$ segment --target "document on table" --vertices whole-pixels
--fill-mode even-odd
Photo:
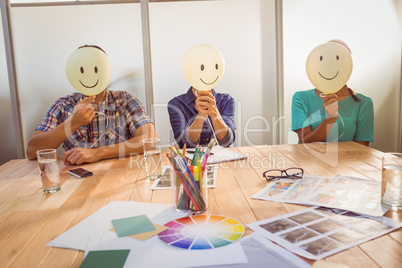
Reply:
[[[245,159],[247,159],[247,155],[225,148],[218,146],[214,146],[212,149],[207,161],[207,164],[215,164],[224,162],[240,160]],[[186,158],[192,160],[194,153],[194,149],[192,148],[186,150],[185,155]],[[206,148],[204,148],[205,150],[206,152]]]
[[[131,249],[126,261],[125,267],[162,267],[166,268],[187,267],[194,267],[216,265],[232,265],[242,263],[247,263],[247,258],[239,241],[229,245],[212,249],[194,250],[181,249],[166,244],[159,240],[158,236],[153,237],[145,241],[141,241],[127,237],[118,238],[113,232],[103,232],[102,238],[98,245],[94,247],[91,241],[92,247],[87,247],[87,251],[108,250],[112,250]]]
[[[374,217],[358,214],[343,210],[320,207],[313,207],[292,213],[252,223],[247,225],[248,227],[285,248],[301,256],[315,260],[324,258],[349,248],[360,244],[385,234],[402,227],[402,223],[398,222],[386,217]]]
[[[154,223],[162,225],[170,221],[187,215],[186,213],[177,211],[173,209],[172,205],[160,204],[154,204],[130,201],[112,201],[82,221],[65,232],[48,243],[47,246],[67,248],[81,250],[85,250],[88,237],[99,236],[104,232],[113,228],[112,220],[136,216],[143,215],[147,215],[150,220]],[[116,233],[112,233],[117,237]]]
[[[147,215],[151,222],[155,224],[163,225],[173,220],[187,216],[187,213],[181,212],[174,210],[172,205],[154,204],[130,201],[113,201],[108,204],[48,243],[47,246],[59,247],[86,251],[86,256],[89,251],[100,250],[131,250],[125,262],[125,267],[177,267],[182,266],[187,267],[244,263],[247,263],[247,259],[239,242],[233,243],[230,245],[210,250],[184,250],[168,245],[160,240],[158,236],[156,235],[145,240],[139,240],[126,236],[120,237],[114,232],[109,230],[113,228],[112,220],[120,219],[142,215]]]
[[[171,166],[163,166],[162,169],[162,176],[154,181],[150,187],[149,190],[171,189],[171,185],[170,172],[172,172],[172,170]],[[214,188],[216,187],[217,175],[218,165],[208,165],[206,166],[207,174],[207,187],[210,188]]]
[[[271,182],[259,192],[251,197],[255,199],[260,199],[278,202],[283,202],[312,205],[324,206],[352,211],[373,216],[382,216],[388,211],[381,206],[380,195],[380,183],[374,181],[358,178],[339,175],[333,178],[304,174],[303,178],[294,180],[288,179],[282,179],[277,181]]]
[[[265,267],[297,268],[308,268],[312,266],[289,251],[273,243],[265,237],[255,232],[243,238],[240,242],[247,257],[248,263],[214,266],[209,266],[207,267],[224,268],[228,267],[233,268]]]

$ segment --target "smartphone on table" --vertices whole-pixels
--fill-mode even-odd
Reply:
[[[67,171],[67,173],[78,178],[82,178],[90,176],[94,175],[93,174],[92,172],[83,168],[75,168],[77,169],[72,169]]]

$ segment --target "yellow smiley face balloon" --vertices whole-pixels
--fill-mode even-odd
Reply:
[[[224,59],[220,51],[214,47],[206,44],[200,44],[192,47],[186,52],[183,58],[182,63],[182,67],[183,73],[186,79],[191,86],[196,89],[202,91],[208,91],[215,87],[220,81],[223,75],[224,69]]]
[[[320,91],[327,94],[334,93],[340,90],[344,86],[351,76],[353,65],[351,54],[345,46],[335,42],[328,42],[318,46],[311,51],[307,59],[306,66],[307,75],[312,84]]]
[[[85,95],[90,96],[97,95],[106,89],[111,79],[112,70],[110,61],[106,53],[97,47],[89,46],[84,46],[74,51],[69,57],[66,63],[66,74],[69,81],[76,90]]]

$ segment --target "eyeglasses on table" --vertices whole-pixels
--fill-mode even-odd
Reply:
[[[264,172],[263,175],[266,179],[266,180],[270,182],[272,181],[276,181],[283,178],[292,179],[301,179],[303,176],[304,172],[302,168],[292,167],[293,168],[288,168],[283,170],[279,169],[271,169]]]

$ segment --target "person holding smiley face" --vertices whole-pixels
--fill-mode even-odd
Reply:
[[[307,59],[306,65],[307,75],[315,88],[311,90],[296,92],[293,97],[292,104],[292,130],[298,134],[300,143],[319,142],[348,141],[353,141],[368,146],[370,142],[374,142],[374,117],[373,104],[372,99],[362,94],[356,93],[346,85],[352,71],[352,64],[351,52],[348,46],[342,40],[332,40],[328,42],[318,46],[312,50]]]
[[[36,159],[36,151],[43,149],[57,148],[62,144],[65,150],[64,159],[65,164],[78,164],[94,162],[104,159],[125,156],[135,153],[143,153],[142,139],[157,137],[153,124],[140,102],[132,95],[124,91],[111,91],[107,89],[111,76],[111,64],[107,55],[100,47],[91,45],[81,46],[71,54],[66,63],[66,72],[68,80],[78,92],[68,95],[57,100],[48,110],[42,123],[38,125],[27,146],[27,155],[30,160]]]
[[[187,143],[187,147],[207,146],[211,138],[216,138],[219,145],[223,147],[228,147],[234,145],[235,141],[235,103],[233,98],[228,94],[217,93],[213,88],[218,84],[222,77],[224,69],[224,60],[222,55],[219,50],[209,45],[204,44],[200,44],[192,47],[186,52],[183,58],[182,65],[184,76],[191,86],[186,93],[178,96],[169,101],[168,106],[169,116],[175,139],[181,149]]]

